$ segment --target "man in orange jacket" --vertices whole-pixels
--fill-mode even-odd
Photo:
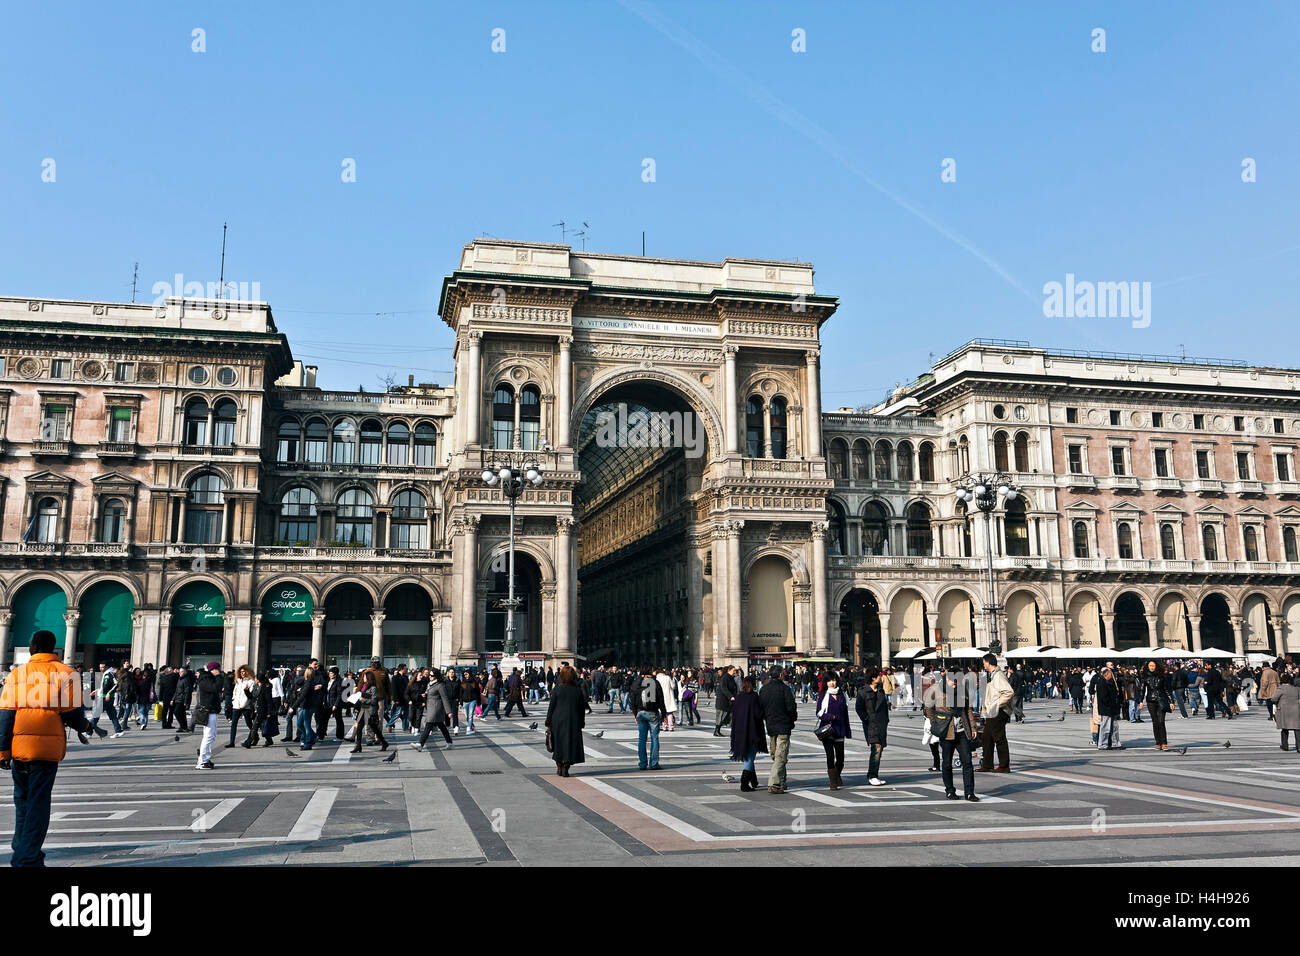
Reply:
[[[16,819],[12,846],[11,867],[44,866],[43,844],[49,824],[52,790],[59,763],[66,754],[66,726],[75,730],[84,743],[87,731],[104,738],[107,732],[90,725],[83,712],[80,677],[55,654],[56,636],[44,629],[31,637],[29,661],[13,669],[0,692],[0,769],[12,770]]]

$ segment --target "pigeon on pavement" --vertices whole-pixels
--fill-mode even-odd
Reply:
[[[289,757],[296,758],[300,755],[291,748],[286,746],[285,751]]]
[[[1180,755],[1184,755],[1187,753],[1188,747],[1184,746],[1178,751]]]
[[[534,721],[529,726],[529,730],[536,730],[538,727],[538,722]]]
[[[723,773],[722,775],[723,779],[726,783],[730,784],[735,782],[735,778],[729,774]]]
[[[605,732],[606,731],[602,730],[592,735],[596,738],[602,738]]]
[[[1231,741],[1229,740],[1224,742],[1224,745],[1223,745],[1225,749],[1230,749],[1231,745]]]
[[[384,763],[390,764],[394,762],[397,756],[397,752],[395,752],[383,760]]]
[[[174,736],[174,742],[179,742],[181,738],[180,738],[179,734],[175,735]]]
[[[1062,712],[1062,713],[1059,719],[1059,722],[1064,722],[1066,717],[1066,712]]]

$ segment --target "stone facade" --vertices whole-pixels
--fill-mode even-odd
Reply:
[[[545,481],[525,491],[515,510],[517,633],[524,659],[538,663],[582,656],[628,661],[746,663],[794,653],[894,662],[938,641],[985,646],[991,545],[998,629],[1007,649],[1037,645],[1117,647],[1161,643],[1197,649],[1293,650],[1300,641],[1297,372],[1224,362],[1050,352],[1021,343],[968,343],[872,410],[821,412],[819,331],[839,302],[816,292],[809,264],[740,259],[701,262],[581,253],[562,245],[475,239],[444,281],[438,312],[455,334],[455,382],[372,393],[325,391],[296,363],[266,304],[179,300],[153,305],[0,299],[0,433],[0,644],[6,661],[23,654],[31,630],[54,629],[69,660],[284,662],[317,656],[351,665],[367,659],[477,663],[502,651],[510,502],[481,478],[485,468],[537,465]],[[1020,504],[973,521],[951,492],[965,473],[1005,471],[1023,492]]]

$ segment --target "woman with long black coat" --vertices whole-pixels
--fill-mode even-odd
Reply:
[[[574,764],[585,762],[583,743],[583,731],[587,706],[587,698],[577,683],[577,673],[572,667],[566,665],[561,668],[557,675],[557,681],[549,700],[545,724],[551,733],[553,744],[552,756],[556,764],[557,776],[569,777],[569,768]]]
[[[839,790],[842,784],[842,774],[845,758],[845,740],[851,737],[849,710],[837,676],[832,672],[824,675],[825,689],[817,706],[818,730],[825,724],[829,729],[821,738],[826,755],[830,790]]]
[[[758,789],[758,780],[755,767],[756,754],[760,752],[767,752],[764,712],[752,678],[745,677],[733,703],[731,734],[731,759],[742,760],[741,792],[751,792]]]
[[[878,777],[882,753],[887,744],[887,731],[889,716],[889,696],[882,687],[883,678],[881,670],[876,667],[869,667],[865,675],[867,683],[859,690],[856,703],[856,712],[863,725],[864,735],[870,748],[869,769],[869,785],[880,786],[885,782]]]

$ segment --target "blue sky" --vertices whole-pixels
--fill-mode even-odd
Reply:
[[[649,254],[707,260],[733,255],[812,261],[819,291],[840,296],[841,310],[823,329],[824,407],[871,402],[971,337],[1016,338],[1047,346],[1245,358],[1261,364],[1300,366],[1294,322],[1300,272],[1300,129],[1294,121],[1300,48],[1300,6],[1289,2],[1097,4],[587,2],[303,4],[262,2],[7,4],[0,25],[0,294],[126,300],[137,260],[144,300],[157,280],[216,280],[223,220],[231,224],[226,279],[258,283],[298,356],[320,365],[325,388],[377,387],[381,375],[450,382],[450,335],[434,313],[440,281],[475,235],[558,241],[557,221],[590,222],[590,250],[638,254],[645,229]],[[1088,280],[1152,282],[1151,321],[1044,318],[1042,286],[1069,273]],[[941,162],[955,159],[957,182],[941,183]],[[356,159],[356,183],[341,182],[343,159]],[[1242,183],[1243,158],[1256,160],[1257,182]],[[206,31],[206,53],[191,52],[193,29]],[[793,29],[805,30],[807,53],[791,51]],[[656,160],[656,182],[641,181],[644,157]],[[505,29],[506,52],[491,52],[493,29]],[[1091,52],[1096,27],[1106,29],[1106,53]],[[55,182],[42,182],[44,159],[55,160]]]

